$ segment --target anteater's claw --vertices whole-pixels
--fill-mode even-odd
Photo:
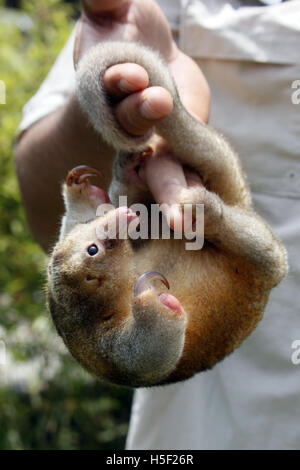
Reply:
[[[146,272],[139,277],[135,285],[134,290],[134,296],[136,297],[141,294],[144,290],[150,287],[152,281],[158,279],[156,280],[160,280],[169,290],[169,283],[165,276],[164,277],[161,273],[154,271],[148,271],[150,272]]]
[[[71,170],[69,172],[66,179],[66,183],[68,186],[72,186],[74,184],[80,184],[82,183],[90,177],[99,176],[101,176],[101,174],[97,169],[84,165],[80,165],[78,166],[77,166]]]

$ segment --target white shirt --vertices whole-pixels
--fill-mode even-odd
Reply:
[[[163,387],[136,390],[127,444],[127,449],[300,449],[300,365],[292,364],[292,343],[300,338],[300,105],[292,104],[292,82],[300,78],[300,1],[296,0],[267,6],[243,6],[240,1],[205,0],[165,0],[160,2],[166,13],[181,49],[194,58],[201,67],[210,85],[212,93],[212,106],[210,123],[226,135],[238,152],[250,184],[256,209],[269,223],[285,244],[289,253],[290,270],[288,276],[272,293],[262,321],[241,347],[210,371],[199,374],[185,382]],[[73,36],[72,36],[42,87],[25,108],[21,129],[25,128],[63,104],[74,86],[72,59]]]

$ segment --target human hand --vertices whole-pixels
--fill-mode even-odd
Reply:
[[[80,21],[74,54],[75,65],[89,48],[101,41],[112,40],[138,41],[159,51],[165,60],[176,82],[180,97],[182,102],[189,112],[202,122],[207,122],[209,114],[209,90],[205,79],[197,65],[187,56],[178,49],[172,37],[171,31],[165,17],[154,0],[84,0],[82,15]],[[148,87],[148,74],[140,65],[128,64],[119,64],[109,68],[104,75],[103,80],[107,92],[117,100],[116,109],[116,116],[119,122],[127,132],[133,135],[143,135],[159,121],[169,115],[173,107],[172,97],[167,90],[161,87]],[[150,189],[154,191],[156,200],[171,204],[176,203],[179,189],[188,185],[186,175],[180,165],[173,159],[164,142],[159,142],[158,148],[160,172],[165,177],[158,180],[154,165],[149,166],[146,181]]]

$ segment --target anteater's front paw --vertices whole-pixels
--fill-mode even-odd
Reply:
[[[142,180],[139,175],[139,171],[142,165],[145,163],[146,159],[151,157],[153,153],[153,148],[149,145],[144,150],[140,152],[136,152],[120,151],[117,156],[115,166],[115,178],[124,184],[128,185],[128,184],[137,186],[138,187],[144,189],[146,188],[145,184]]]
[[[109,195],[103,190],[97,186],[91,185],[90,178],[101,175],[99,171],[91,167],[85,165],[81,165],[70,170],[66,178],[65,184],[63,186],[63,194],[67,210],[72,211],[76,219],[88,219],[95,218],[97,209],[100,205],[110,203]]]

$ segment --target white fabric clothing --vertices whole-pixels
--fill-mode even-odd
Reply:
[[[202,373],[183,383],[136,391],[126,449],[300,449],[300,365],[294,365],[291,360],[293,340],[300,340],[300,112],[300,105],[292,104],[292,82],[300,78],[300,1],[296,0],[265,6],[248,6],[237,0],[161,0],[161,4],[171,24],[173,32],[182,50],[197,61],[208,80],[212,94],[211,124],[227,136],[239,154],[250,184],[256,209],[269,223],[283,241],[289,252],[290,270],[286,279],[272,292],[263,320],[241,347],[210,371]],[[25,107],[20,130],[24,130],[35,122],[64,104],[74,86],[74,73],[72,59],[74,32],[40,89]]]

